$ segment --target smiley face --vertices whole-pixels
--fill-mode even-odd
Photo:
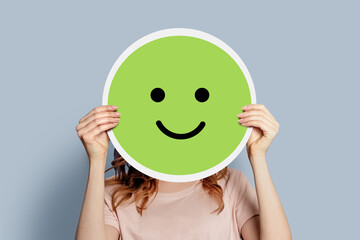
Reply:
[[[241,59],[228,45],[211,35],[200,31],[189,29],[166,29],[148,35],[135,42],[120,56],[109,73],[105,86],[103,96],[103,105],[118,105],[118,111],[122,114],[118,125],[108,132],[111,141],[117,150],[129,163],[140,171],[150,176],[166,181],[180,182],[197,180],[215,173],[229,164],[240,152],[245,145],[250,135],[252,128],[243,126],[238,123],[237,114],[241,112],[241,107],[255,102],[255,91],[250,75]]]
[[[156,124],[160,131],[163,133],[167,136],[176,139],[187,139],[195,136],[201,132],[205,126],[206,125],[204,121],[201,121],[197,127],[191,131],[186,133],[175,133],[167,129],[160,120],[156,120]],[[154,102],[160,102],[164,99],[165,95],[164,91],[160,88],[154,88],[151,93],[151,97]],[[200,88],[196,90],[195,94],[195,98],[200,102],[205,102],[209,97],[209,92],[204,88]]]

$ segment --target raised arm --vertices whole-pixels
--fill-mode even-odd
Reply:
[[[238,121],[244,126],[253,127],[253,131],[246,146],[248,155],[253,171],[259,207],[259,216],[249,219],[242,228],[242,237],[246,240],[260,239],[261,240],[292,240],[291,231],[286,216],[276,191],[269,173],[266,161],[266,153],[279,128],[279,124],[266,108],[263,104],[252,104],[246,106],[243,113],[237,116],[242,119]]]
[[[86,190],[80,215],[79,221],[76,232],[75,240],[115,240],[119,238],[119,234],[116,229],[104,224],[104,192],[105,188],[104,175],[107,151],[109,144],[109,138],[106,131],[116,126],[119,120],[119,115],[116,115],[116,109],[108,105],[103,105],[95,108],[82,118],[80,120],[76,128],[78,135],[82,142],[89,158],[89,172]]]

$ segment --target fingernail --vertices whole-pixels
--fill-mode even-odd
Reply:
[[[242,114],[239,114],[236,116],[240,117],[244,115],[244,113],[240,113]]]
[[[115,105],[111,106],[115,109],[117,109],[117,106],[113,106]]]
[[[244,109],[243,110],[247,109],[247,106],[245,106],[240,109]]]

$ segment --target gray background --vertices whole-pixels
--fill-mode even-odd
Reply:
[[[357,184],[359,183],[359,98],[359,5],[352,1],[300,1],[296,3],[288,1],[268,1],[264,2],[246,1],[162,1],[100,1],[96,3],[92,1],[2,1],[0,7],[1,114],[0,223],[0,239],[73,239],[77,224],[87,180],[88,162],[85,150],[77,136],[75,128],[80,118],[96,106],[101,105],[102,91],[108,72],[119,55],[132,43],[144,35],[164,28],[181,27],[194,28],[211,34],[223,40],[238,53],[247,66],[253,78],[258,102],[264,104],[280,123],[280,130],[269,150],[267,156],[270,172],[290,223],[294,239],[355,239],[358,233],[360,196]],[[245,149],[230,166],[243,170],[253,184],[252,174]],[[113,149],[110,144],[108,163],[109,168]]]

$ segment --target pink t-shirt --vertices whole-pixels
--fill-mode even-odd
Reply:
[[[111,189],[115,188],[115,185],[105,187],[105,201],[104,208],[105,224],[115,227],[120,233],[120,239],[125,240],[185,240],[197,239],[218,240],[239,240],[242,226],[249,218],[259,214],[258,202],[255,190],[250,183],[244,174],[239,170],[227,167],[230,173],[230,178],[227,187],[224,189],[225,178],[218,181],[224,192],[224,210],[218,215],[215,213],[210,214],[211,211],[215,210],[218,206],[217,202],[202,189],[201,183],[196,182],[186,189],[177,192],[169,193],[163,193],[159,192],[154,200],[149,204],[147,209],[143,210],[143,217],[136,210],[135,203],[121,205],[114,211],[111,210]],[[149,202],[154,198],[152,197]]]

